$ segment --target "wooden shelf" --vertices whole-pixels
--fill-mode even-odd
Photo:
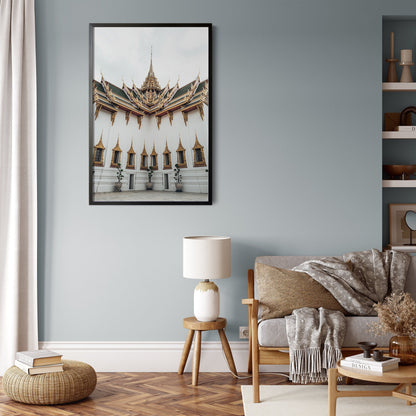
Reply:
[[[385,91],[416,91],[416,82],[409,83],[395,82],[383,82],[382,85],[382,90]]]
[[[411,179],[409,180],[383,180],[382,183],[383,188],[416,188],[416,180]]]
[[[416,139],[416,132],[413,134],[412,132],[394,131],[383,131],[382,134],[382,139]]]

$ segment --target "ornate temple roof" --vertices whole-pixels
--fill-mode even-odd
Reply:
[[[140,89],[140,91],[145,93],[147,91],[157,91],[157,92],[161,91],[161,88],[153,70],[152,59],[152,51],[151,54],[150,65],[149,69],[148,74]]]
[[[151,54],[149,71],[140,89],[133,83],[130,88],[123,82],[121,88],[105,80],[102,74],[101,81],[93,80],[93,100],[96,105],[96,118],[101,109],[111,112],[114,116],[120,110],[139,116],[152,115],[156,117],[161,117],[165,115],[179,110],[185,113],[197,108],[201,109],[203,104],[208,105],[208,80],[200,81],[199,74],[195,80],[179,88],[178,82],[171,89],[169,83],[162,89],[154,73]]]

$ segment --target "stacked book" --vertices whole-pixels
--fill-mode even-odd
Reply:
[[[385,356],[384,355],[381,361],[375,361],[372,357],[368,358],[364,358],[364,353],[355,355],[344,358],[339,362],[342,367],[381,373],[392,370],[398,368],[400,358]]]
[[[32,375],[59,372],[63,371],[62,355],[58,353],[48,350],[36,350],[32,351],[27,351],[17,352],[16,355],[15,365],[27,374]]]

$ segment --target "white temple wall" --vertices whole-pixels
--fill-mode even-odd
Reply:
[[[180,137],[182,145],[185,149],[187,168],[181,169],[183,192],[189,192],[208,193],[208,165],[209,161],[208,146],[208,109],[204,105],[204,120],[201,119],[199,111],[195,110],[188,113],[187,126],[180,111],[174,113],[171,126],[168,116],[163,116],[158,130],[155,117],[144,116],[140,129],[136,116],[132,115],[127,125],[124,111],[118,111],[113,126],[111,122],[111,113],[101,110],[94,124],[94,146],[98,143],[102,134],[102,142],[105,148],[104,153],[104,167],[93,166],[93,192],[112,192],[116,181],[116,168],[111,168],[112,150],[117,144],[118,139],[121,150],[121,165],[124,174],[122,191],[129,191],[130,174],[134,174],[134,190],[144,190],[148,172],[140,170],[141,155],[144,144],[149,159],[154,146],[158,156],[158,170],[154,172],[152,179],[154,190],[160,190],[175,191],[174,176],[174,167],[177,162],[177,151]],[[199,142],[204,148],[206,167],[193,167],[194,161],[194,153],[192,149],[195,144],[195,134]],[[172,169],[163,170],[163,153],[167,144],[171,154]],[[126,169],[128,152],[132,144],[136,154],[135,161],[135,169]],[[169,189],[165,189],[166,178],[164,174],[168,174]]]

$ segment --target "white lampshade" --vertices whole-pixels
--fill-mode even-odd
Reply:
[[[183,275],[185,278],[200,279],[219,279],[231,277],[231,237],[207,236],[183,237]]]
[[[204,279],[196,287],[194,293],[194,314],[197,320],[202,321],[214,321],[218,318],[220,309],[220,300],[218,287],[214,283],[209,281],[209,279],[220,279],[230,277],[231,273],[231,237],[201,236],[194,236],[192,237],[184,237],[183,242],[183,276],[187,278],[198,279]]]

